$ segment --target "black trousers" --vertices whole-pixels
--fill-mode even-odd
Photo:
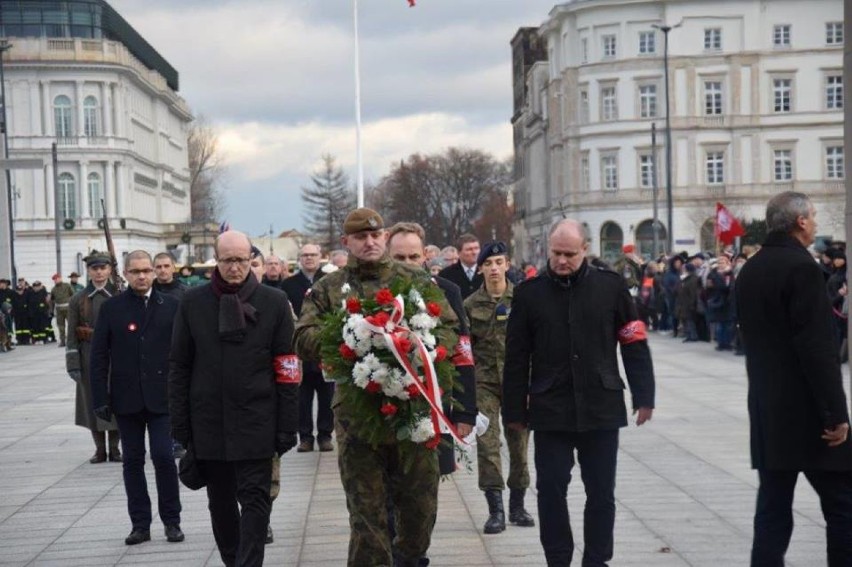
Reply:
[[[760,483],[754,520],[754,536],[751,559],[751,567],[782,567],[793,529],[792,504],[799,471],[778,471],[758,470]],[[843,567],[852,566],[852,471],[803,471],[807,479],[818,494],[826,524],[828,567]]]
[[[331,407],[335,384],[331,382],[325,382],[320,371],[306,371],[299,387],[299,436],[301,441],[314,442],[313,401],[315,391],[318,399],[318,408],[316,428],[318,440],[330,439],[334,430],[334,419]]]
[[[568,567],[571,563],[574,550],[574,541],[569,519],[567,503],[567,491],[574,462],[574,451],[576,450],[586,494],[586,503],[584,513],[584,551],[582,565],[586,567],[606,566],[613,554],[613,533],[615,514],[615,502],[614,495],[618,441],[618,430],[580,432],[534,431],[535,461],[537,475],[538,507],[540,522],[540,538],[549,567]]]
[[[251,567],[263,565],[265,541],[271,508],[270,490],[272,467],[272,457],[259,460],[227,461],[214,461],[206,460],[200,463],[207,481],[208,504],[214,537],[222,559],[226,567]]]

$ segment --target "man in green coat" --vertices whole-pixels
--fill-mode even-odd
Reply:
[[[52,278],[54,282],[54,286],[50,292],[50,300],[56,315],[56,322],[59,330],[60,340],[59,347],[66,347],[66,325],[70,300],[76,292],[74,288],[68,283],[62,281],[62,277],[60,273],[55,273]]]

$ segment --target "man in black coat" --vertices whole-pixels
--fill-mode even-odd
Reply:
[[[175,260],[171,253],[167,252],[160,252],[154,256],[154,267],[156,279],[153,284],[154,289],[164,294],[173,296],[180,301],[189,286],[175,277],[176,269]]]
[[[152,258],[147,252],[137,250],[126,256],[124,275],[129,284],[128,290],[107,300],[101,308],[95,329],[91,353],[91,380],[93,413],[107,422],[115,413],[124,454],[123,475],[132,530],[124,542],[129,546],[150,540],[151,506],[144,469],[145,461],[145,433],[147,429],[158,494],[158,508],[168,542],[179,542],[185,540],[179,524],[181,508],[177,472],[173,456],[167,398],[168,356],[178,301],[151,289],[154,277]]]
[[[566,500],[576,449],[587,496],[585,513],[583,566],[603,566],[613,556],[614,494],[619,428],[627,425],[623,382],[619,374],[616,348],[620,345],[638,426],[651,419],[654,405],[654,376],[644,325],[639,319],[634,302],[619,274],[589,265],[585,258],[587,245],[582,225],[571,218],[556,222],[550,230],[547,270],[515,288],[507,329],[503,390],[503,415],[506,426],[521,431],[528,426],[534,433],[541,540],[549,566],[570,565],[574,548]]]
[[[251,244],[245,233],[227,231],[218,236],[214,248],[217,264],[210,285],[190,289],[184,296],[176,318],[170,357],[169,400],[174,438],[194,452],[207,481],[207,493],[214,536],[223,562],[229,566],[262,566],[270,509],[270,490],[273,453],[283,454],[296,445],[298,388],[301,377],[299,362],[292,350],[294,321],[284,292],[260,284],[250,271]]]
[[[458,245],[459,253],[459,261],[445,268],[438,275],[457,285],[461,289],[462,299],[466,298],[482,286],[484,280],[478,269],[477,260],[480,250],[479,240],[473,234],[463,234],[459,239]]]
[[[767,205],[766,220],[769,233],[761,250],[746,262],[739,274],[735,290],[738,318],[744,342],[749,386],[748,398],[752,467],[757,469],[760,481],[755,514],[752,565],[781,565],[793,530],[792,506],[794,490],[799,472],[803,472],[819,495],[826,523],[828,565],[849,565],[852,557],[852,443],[849,438],[849,419],[839,363],[831,326],[831,312],[821,269],[805,248],[813,244],[816,231],[815,210],[808,197],[802,193],[786,192],[775,196]]]
[[[303,362],[303,379],[299,389],[299,432],[300,442],[297,448],[297,452],[309,452],[314,450],[314,439],[313,400],[316,393],[318,407],[316,428],[317,432],[316,440],[320,451],[333,451],[333,446],[331,438],[334,428],[334,419],[331,404],[334,393],[334,382],[325,382],[318,363],[311,361]],[[300,314],[305,294],[323,274],[319,269],[321,250],[317,244],[306,244],[300,249],[299,261],[300,269],[298,273],[284,280],[282,286],[290,301],[296,316]]]

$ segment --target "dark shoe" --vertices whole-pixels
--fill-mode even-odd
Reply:
[[[97,451],[88,461],[92,464],[96,464],[105,462],[107,460],[107,456],[105,451]]]
[[[525,490],[521,489],[513,489],[510,491],[509,514],[509,521],[513,524],[523,527],[531,527],[535,526],[534,518],[524,509],[524,502]]]
[[[331,439],[323,439],[318,441],[319,451],[324,452],[329,452],[333,451],[333,445]]]
[[[489,517],[484,526],[484,534],[494,534],[502,532],[506,529],[505,522],[505,514],[502,499],[502,491],[494,490],[486,490],[485,495],[489,509]]]
[[[303,453],[304,452],[312,452],[314,449],[313,445],[313,441],[304,440],[300,442],[297,448],[297,452]]]
[[[142,543],[150,540],[150,530],[138,528],[134,528],[130,534],[126,537],[125,542],[126,545],[134,545]]]
[[[273,532],[271,529],[271,525],[267,525],[267,531],[266,535],[265,544],[272,544],[274,541],[274,537]]]
[[[122,456],[120,452],[121,451],[116,450],[114,451],[110,451],[108,459],[111,462],[122,462]]]
[[[185,536],[181,529],[179,525],[175,524],[176,525],[165,525],[165,532],[166,538],[168,542],[181,542],[185,540]]]
[[[179,459],[183,458],[186,454],[186,449],[182,447],[178,447],[173,450],[174,457],[175,459]]]

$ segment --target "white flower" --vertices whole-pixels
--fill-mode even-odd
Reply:
[[[417,308],[421,312],[426,310],[425,303],[421,295],[417,289],[412,288],[409,293],[409,299]]]
[[[368,365],[363,362],[358,362],[353,366],[352,375],[354,383],[361,388],[365,388],[370,379],[370,369]]]
[[[431,420],[427,417],[420,418],[412,429],[411,434],[411,440],[418,443],[422,443],[434,437],[434,429]]]
[[[392,379],[399,382],[406,387],[414,382],[412,377],[406,372],[398,368],[391,369]]]
[[[390,374],[387,365],[383,364],[378,368],[374,369],[372,372],[372,379],[378,383],[383,384],[387,383],[391,375]]]
[[[344,283],[341,287],[340,292],[345,295],[351,292],[351,287],[348,283]]]
[[[428,330],[436,327],[437,323],[435,319],[426,313],[419,313],[411,317],[411,325],[412,329],[417,330]]]
[[[385,365],[373,354],[369,352],[364,358],[363,362],[368,365],[371,372]]]

